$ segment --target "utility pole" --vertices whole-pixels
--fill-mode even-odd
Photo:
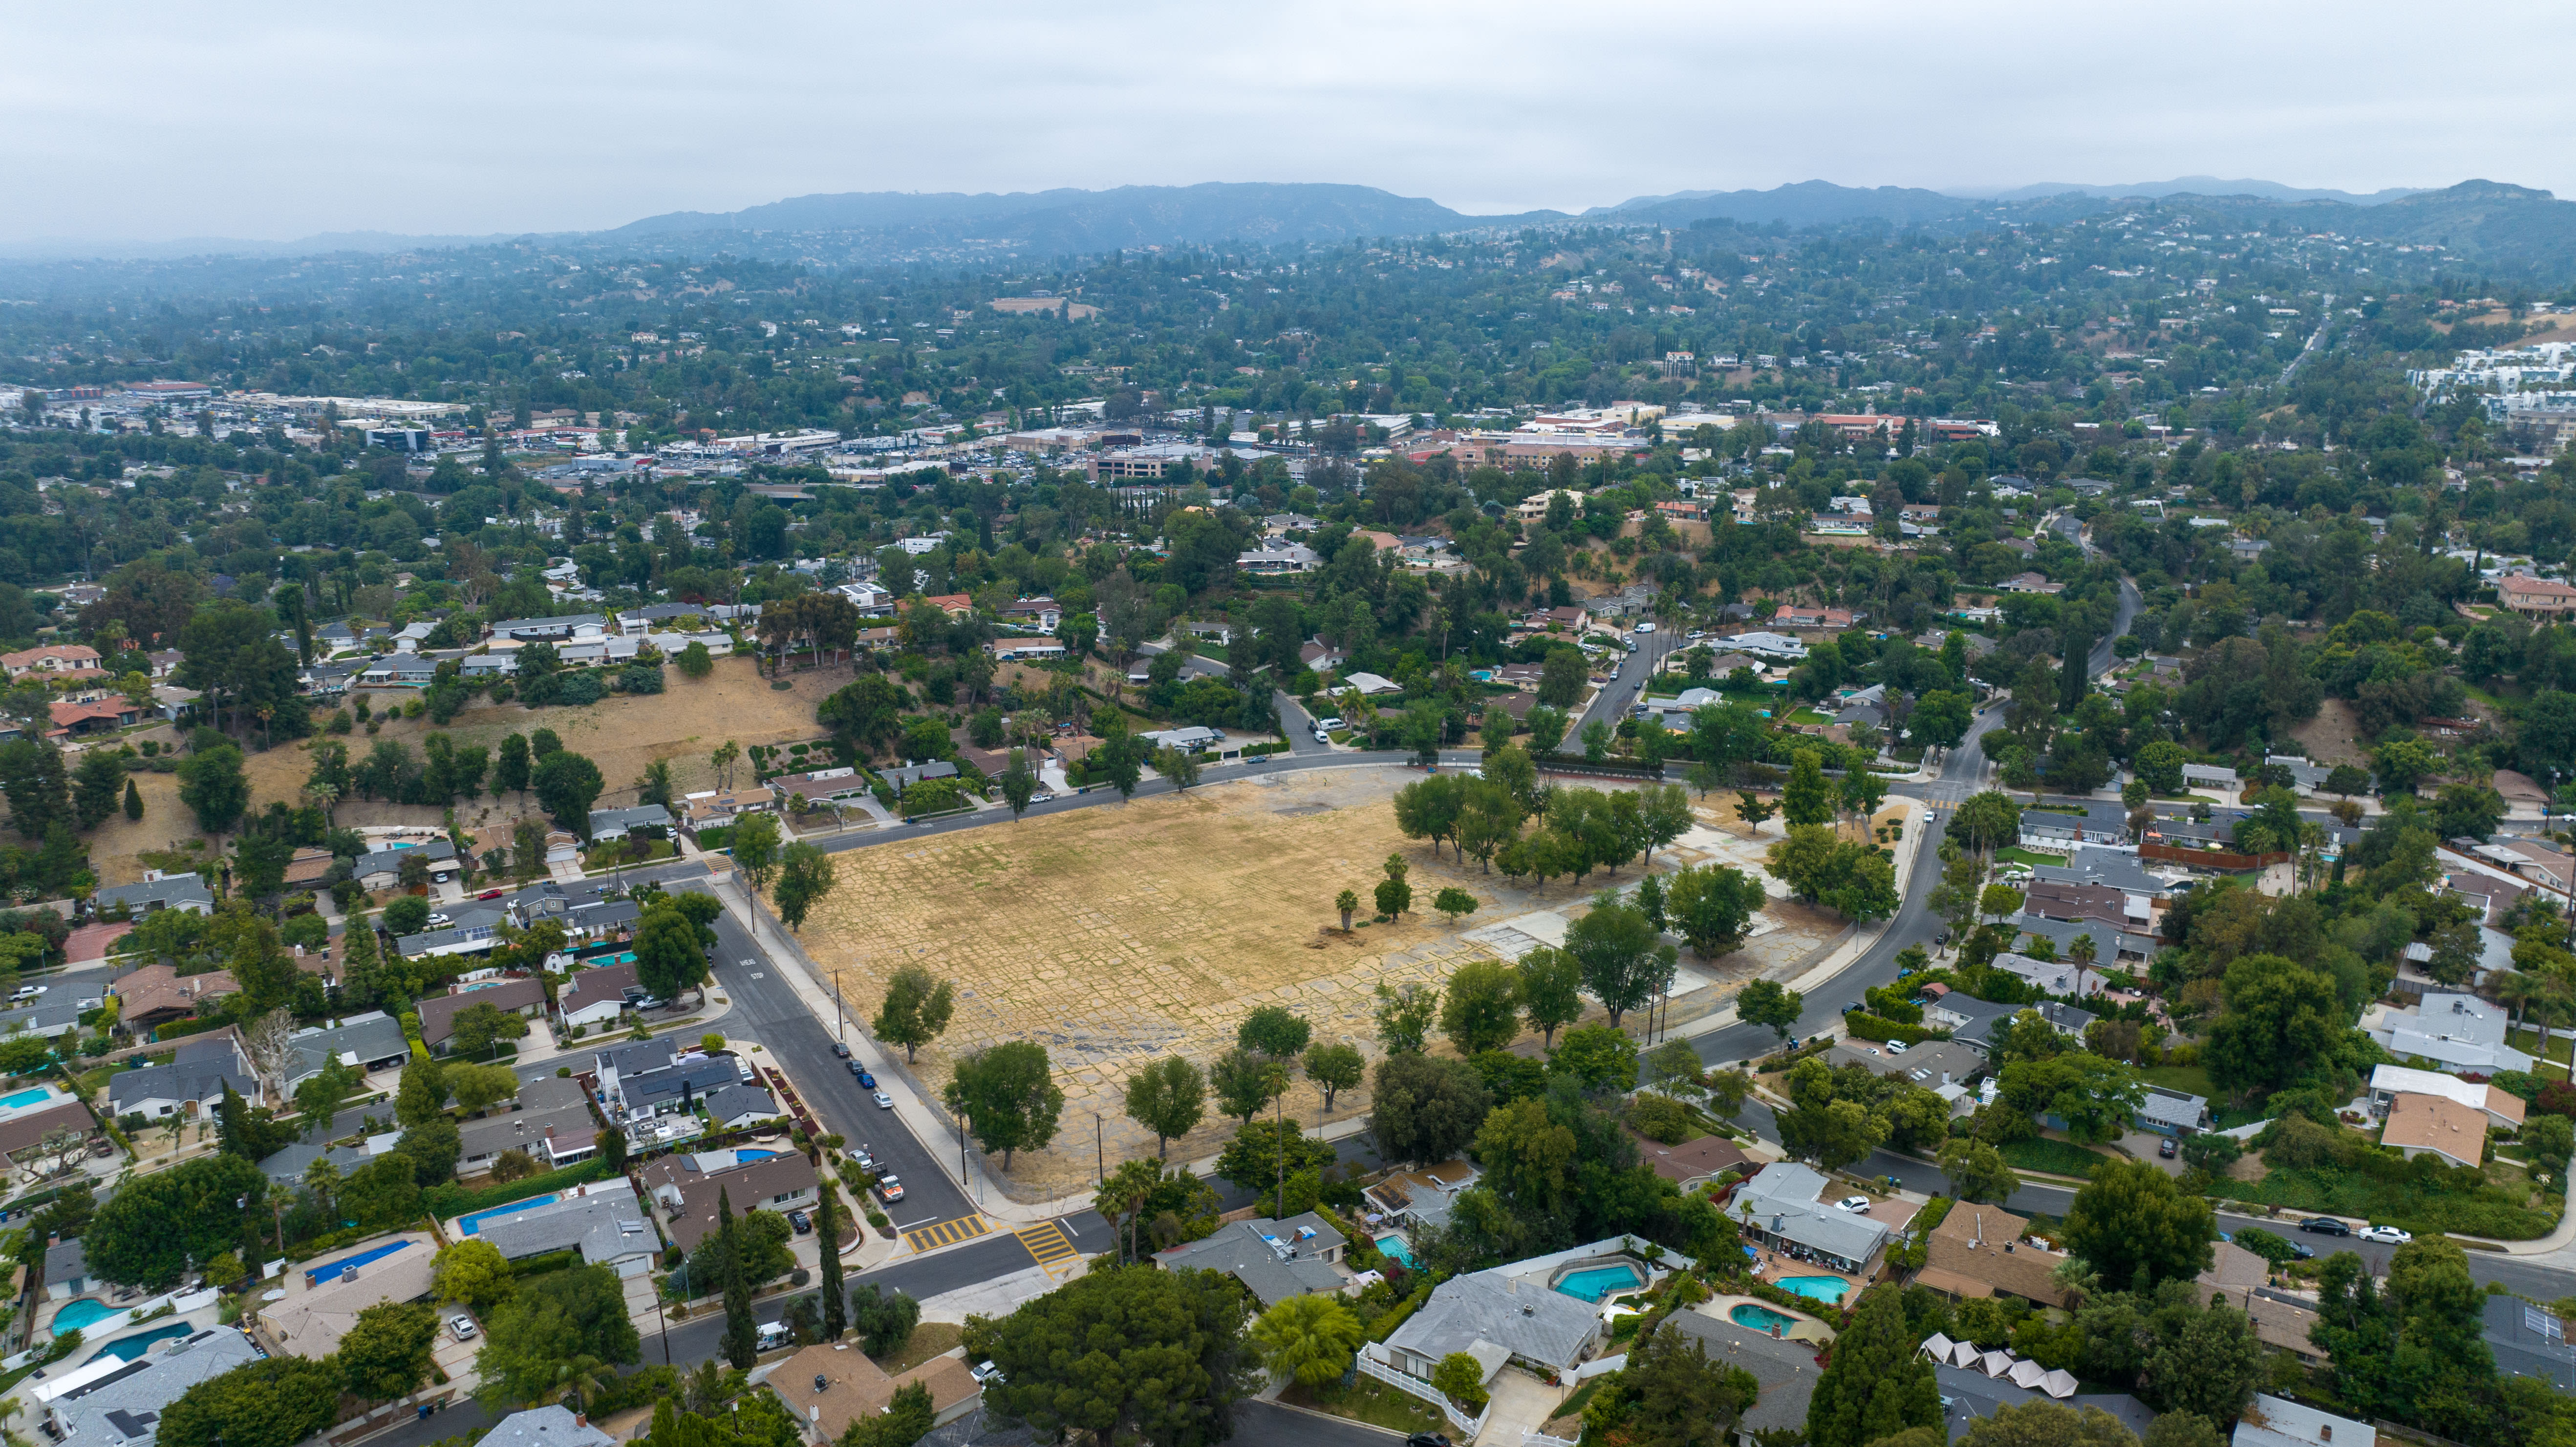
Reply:
[[[1100,1112],[1093,1111],[1095,1122],[1096,1178],[1098,1182],[1105,1185],[1105,1149]]]

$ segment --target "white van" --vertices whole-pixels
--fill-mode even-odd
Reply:
[[[793,1343],[793,1335],[789,1327],[783,1321],[760,1324],[756,1338],[756,1349],[762,1353],[786,1347]]]

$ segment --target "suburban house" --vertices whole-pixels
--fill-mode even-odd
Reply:
[[[2206,1098],[2161,1086],[2149,1084],[2132,1121],[2139,1129],[2177,1138],[2211,1128],[2212,1118]]]
[[[561,1023],[566,1030],[612,1024],[629,1008],[632,997],[641,993],[637,964],[631,963],[592,967],[576,971],[558,987],[557,1002]]]
[[[739,1082],[732,1059],[707,1057],[693,1048],[684,1052],[668,1037],[617,1045],[595,1055],[595,1067],[600,1090],[616,1121],[667,1114],[692,1108],[698,1099],[713,1090]]]
[[[284,1294],[283,1301],[257,1303],[253,1320],[262,1345],[272,1354],[306,1356],[317,1360],[332,1355],[365,1309],[383,1303],[404,1303],[427,1298],[432,1290],[433,1263],[439,1248],[436,1238],[422,1231],[359,1242],[351,1254],[317,1264],[305,1272],[306,1290]]]
[[[2076,845],[2122,845],[2128,841],[2127,812],[2116,800],[2050,800],[2046,807],[2025,808],[2020,816],[2019,835],[2023,847],[2062,855]]]
[[[2053,1271],[2067,1259],[2020,1239],[2029,1222],[1996,1206],[1959,1201],[1928,1237],[1926,1263],[1912,1282],[1955,1300],[2001,1296],[2015,1297],[2043,1307],[2067,1307],[2070,1295],[2051,1279]]]
[[[777,1118],[784,1114],[770,1092],[756,1085],[735,1084],[718,1088],[703,1098],[702,1105],[710,1122],[716,1129],[738,1129],[758,1122]]]
[[[1711,1361],[1749,1373],[1758,1384],[1758,1396],[1737,1422],[1731,1440],[1738,1447],[1751,1447],[1763,1435],[1786,1430],[1803,1433],[1814,1387],[1821,1373],[1815,1342],[1778,1338],[1697,1309],[1675,1311],[1665,1318],[1666,1326],[1700,1342]]]
[[[549,1405],[521,1410],[497,1422],[479,1441],[495,1447],[615,1447],[615,1438],[564,1406]]]
[[[1730,1170],[1746,1175],[1752,1159],[1730,1141],[1712,1134],[1676,1146],[1642,1138],[1635,1140],[1640,1159],[1659,1176],[1687,1189]]]
[[[103,677],[105,672],[100,653],[87,645],[52,645],[16,652],[0,653],[0,669],[5,669],[8,677],[14,679],[33,673],[53,675]]]
[[[2386,1064],[2374,1066],[2368,1090],[2372,1110],[2385,1114],[2401,1094],[2441,1097],[2483,1112],[2494,1129],[2519,1130],[2527,1117],[2525,1101],[2494,1084],[2471,1083],[2451,1075]]]
[[[1438,1225],[1445,1224],[1458,1195],[1473,1185],[1480,1176],[1478,1169],[1463,1158],[1412,1171],[1393,1172],[1362,1190],[1366,1205],[1391,1223],[1415,1222]]]
[[[365,891],[378,892],[400,887],[402,866],[407,858],[423,859],[431,881],[446,881],[457,873],[454,844],[443,836],[419,844],[377,849],[360,856],[353,862],[351,875]]]
[[[2258,1394],[2252,1407],[2235,1426],[2232,1447],[2376,1447],[2377,1432],[2371,1424],[2330,1414],[2319,1409],[2268,1394]]]
[[[421,999],[416,1005],[422,1042],[435,1054],[447,1054],[454,1044],[456,1017],[469,1007],[487,1004],[504,1013],[532,1019],[544,1014],[546,1002],[543,981],[532,977],[490,981],[455,987],[452,994]]]
[[[0,1012],[0,1036],[28,1035],[39,1038],[57,1038],[80,1028],[80,1017],[89,1010],[97,1008],[97,1003],[65,998],[52,1001],[39,1001],[23,1007]]]
[[[609,622],[604,615],[587,614],[510,620],[491,624],[486,634],[493,642],[519,644],[539,642],[556,643],[585,639],[599,639],[606,636]]]
[[[44,1284],[47,1300],[61,1301],[84,1294],[88,1288],[88,1272],[84,1249],[79,1240],[65,1241],[55,1236],[50,1237],[44,1260]]]
[[[546,1110],[519,1110],[465,1122],[459,1128],[460,1149],[458,1171],[467,1175],[489,1170],[504,1152],[515,1149],[525,1152],[544,1170],[553,1170],[587,1158],[595,1152],[599,1128],[586,1105],[577,1104]]]
[[[2380,1144],[2398,1151],[2410,1161],[2429,1153],[2454,1166],[2472,1168],[2482,1165],[2489,1122],[2483,1109],[2437,1095],[2398,1094],[2393,1098],[2386,1115]]]
[[[2022,1011],[2034,1012],[2061,1034],[2080,1041],[2086,1028],[2096,1017],[2090,1012],[2053,1001],[2032,1005],[2002,1005],[1978,1000],[1960,991],[1951,991],[1925,1007],[1925,1024],[1951,1029],[1954,1041],[1985,1055],[1990,1049],[1991,1036]]]
[[[681,819],[689,831],[728,826],[736,822],[742,814],[753,812],[775,812],[779,806],[778,790],[765,785],[755,785],[746,788],[724,791],[703,791],[686,795],[681,802]]]
[[[99,1126],[88,1107],[77,1099],[59,1098],[51,1102],[15,1112],[0,1120],[0,1155],[15,1165],[19,1156],[59,1132],[74,1132],[85,1142],[99,1134]]]
[[[1478,1359],[1487,1379],[1515,1360],[1543,1374],[1564,1376],[1591,1356],[1600,1344],[1605,1327],[1592,1304],[1550,1289],[1542,1278],[1511,1275],[1515,1268],[1508,1266],[1457,1276],[1435,1288],[1429,1300],[1382,1344],[1363,1349],[1380,1365],[1427,1382],[1444,1356],[1464,1352]]]
[[[28,1394],[43,1413],[39,1424],[48,1438],[61,1447],[147,1447],[156,1440],[160,1415],[193,1386],[259,1360],[262,1354],[248,1335],[237,1328],[218,1326],[197,1331],[156,1351],[147,1351],[129,1362],[105,1351],[33,1388]]]
[[[907,763],[904,767],[879,770],[880,776],[899,798],[912,785],[938,779],[952,779],[958,777],[958,769],[952,761],[934,760],[920,764]]]
[[[2401,1009],[2378,1003],[2364,1012],[2360,1027],[2399,1060],[2424,1059],[2447,1071],[2492,1074],[2500,1070],[2532,1071],[2534,1058],[2505,1044],[2508,1022],[2505,1010],[2474,995],[2427,992],[2417,1006]]]
[[[1000,608],[1000,620],[1005,624],[1050,633],[1056,630],[1063,614],[1057,601],[1049,597],[1019,599]]]
[[[2576,588],[2563,581],[2514,574],[2497,579],[2495,585],[2498,605],[2528,617],[2546,617],[2563,615],[2576,609]]]
[[[121,1072],[109,1078],[107,1092],[112,1113],[119,1117],[138,1114],[157,1120],[172,1114],[209,1116],[221,1102],[227,1084],[246,1100],[256,1103],[261,1099],[260,1086],[232,1029],[182,1039],[171,1062]]]
[[[373,1011],[343,1018],[337,1027],[308,1027],[290,1035],[284,1092],[289,1095],[303,1082],[319,1074],[331,1059],[366,1074],[398,1069],[410,1059],[410,1045],[397,1020],[381,1011]]]
[[[1865,1276],[1891,1233],[1887,1224],[1867,1216],[1837,1210],[1821,1198],[1831,1183],[1825,1176],[1804,1165],[1781,1161],[1767,1166],[1738,1189],[1726,1208],[1738,1221],[1741,1235],[1780,1250],[1803,1250],[1836,1270]]]
[[[2008,951],[1994,956],[1992,966],[2050,994],[2087,998],[2100,993],[2105,988],[2101,971],[2066,960],[2044,960]]]
[[[969,1415],[981,1401],[982,1388],[962,1358],[944,1354],[898,1375],[889,1375],[849,1343],[818,1343],[779,1363],[765,1380],[812,1445],[836,1443],[859,1422],[876,1420],[886,1412],[897,1390],[919,1384],[930,1396],[934,1425],[944,1425]]]
[[[2095,921],[2060,921],[2026,913],[2013,919],[2018,931],[2017,941],[2047,939],[2051,945],[2050,953],[2062,959],[2072,959],[2078,938],[2090,938],[2098,961],[2132,960],[2150,960],[2162,946],[2151,933],[2118,928]],[[2024,946],[2022,953],[2033,953]]]
[[[788,1211],[813,1206],[820,1185],[815,1165],[794,1151],[742,1162],[730,1150],[697,1154],[677,1153],[653,1160],[638,1173],[652,1205],[664,1213],[666,1232],[674,1245],[689,1251],[716,1228],[720,1195],[737,1216],[752,1210]]]
[[[145,882],[99,890],[96,895],[96,906],[103,914],[123,905],[137,916],[168,908],[186,909],[203,915],[213,912],[214,899],[210,890],[196,873],[166,874],[156,870],[147,872]]]
[[[522,1260],[564,1250],[579,1250],[585,1265],[606,1265],[621,1277],[637,1277],[647,1272],[662,1246],[645,1209],[624,1177],[574,1188],[571,1193],[541,1206],[482,1221],[478,1234],[509,1260]]]
[[[666,837],[675,820],[662,804],[644,804],[632,807],[591,810],[588,816],[588,832],[592,839],[599,840],[620,836],[630,836],[652,830],[662,830],[662,834],[654,837]]]
[[[1261,1217],[1222,1225],[1214,1235],[1157,1253],[1155,1262],[1167,1271],[1205,1269],[1231,1275],[1258,1298],[1265,1309],[1293,1296],[1339,1291],[1349,1282],[1349,1275],[1339,1267],[1347,1243],[1340,1231],[1311,1211],[1282,1221]]]
[[[2112,928],[2146,932],[2150,926],[2150,911],[2147,899],[2111,885],[2033,878],[2027,886],[2024,913],[2071,923],[2098,923]]]
[[[145,710],[124,698],[111,697],[84,701],[60,700],[47,704],[52,727],[48,736],[59,737],[105,732],[142,722]]]

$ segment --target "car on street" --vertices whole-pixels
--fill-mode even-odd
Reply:
[[[471,1340],[477,1335],[477,1326],[469,1316],[461,1313],[451,1317],[448,1323],[453,1338],[460,1342]]]
[[[2161,1158],[2168,1159],[2175,1158],[2178,1154],[2178,1145],[2175,1139],[2171,1137],[2164,1137],[2159,1140],[2158,1153]]]
[[[2390,1225],[2370,1225],[2357,1232],[2360,1239],[2384,1244],[2401,1245],[2412,1241],[2411,1233]]]
[[[2351,1228],[2344,1222],[2334,1218],[2318,1217],[2303,1220],[2298,1227],[2301,1231],[2316,1234],[2347,1237],[2353,1234]]]
[[[872,1074],[863,1066],[858,1066],[853,1062],[856,1067],[854,1071],[856,1080],[864,1089],[875,1090],[877,1083]]]
[[[1850,1001],[1844,1008],[1843,1014],[1863,1013],[1865,1008],[1862,1001]]]
[[[795,1233],[799,1235],[811,1234],[813,1228],[811,1220],[803,1210],[798,1209],[788,1212],[788,1219]]]
[[[1032,805],[1041,803],[1052,802],[1058,797],[1049,791],[1040,791],[1033,794],[1030,801]]]
[[[871,1149],[868,1145],[863,1144],[849,1153],[849,1160],[862,1171],[873,1171],[875,1164]]]
[[[14,990],[11,997],[12,1002],[19,1001],[32,1000],[47,992],[48,987],[36,985],[23,985]]]
[[[847,1061],[847,1068],[855,1079],[864,1072],[863,1064],[854,1060]]]
[[[889,1094],[880,1090],[874,1093],[873,1100],[877,1107],[882,1110],[891,1110],[894,1106],[894,1101]]]
[[[1949,932],[1945,930],[1937,933],[1935,937],[1936,946],[1945,947],[1949,944],[1950,938]]]
[[[737,962],[742,968],[749,969],[757,969],[759,966],[759,961],[751,958],[743,958]]]
[[[1427,1432],[1416,1432],[1406,1438],[1406,1447],[1451,1447],[1450,1439],[1443,1434]]]
[[[1696,640],[1706,637],[1705,630],[1695,629],[1689,631],[1687,635],[1687,639]]]
[[[1320,726],[1313,731],[1313,739],[1320,744],[1329,744],[1331,740],[1328,731]]]
[[[1338,716],[1330,716],[1316,721],[1316,728],[1327,732],[1340,729],[1345,727],[1344,720]]]
[[[1636,625],[1633,632],[1640,635],[1650,635],[1656,631],[1656,625],[1649,620]]]
[[[872,1189],[882,1202],[889,1205],[901,1201],[905,1193],[899,1178],[893,1175],[886,1175],[878,1178]]]
[[[851,1059],[851,1051],[845,1043],[835,1041],[831,1047],[836,1057],[846,1060]]]
[[[1869,1210],[1872,1204],[1871,1198],[1865,1195],[1852,1195],[1835,1202],[1835,1209],[1852,1213],[1863,1213]]]
[[[2315,1250],[2302,1243],[2293,1240],[2286,1243],[2294,1258],[2302,1260],[2314,1260],[2316,1255]]]
[[[478,901],[500,898],[507,892],[503,889],[495,888],[480,892],[476,897]]]

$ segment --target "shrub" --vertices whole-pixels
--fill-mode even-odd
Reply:
[[[1629,1124],[1641,1135],[1665,1144],[1679,1144],[1689,1138],[1692,1129],[1688,1111],[1680,1102],[1659,1094],[1643,1093],[1630,1104],[1627,1112]]]

